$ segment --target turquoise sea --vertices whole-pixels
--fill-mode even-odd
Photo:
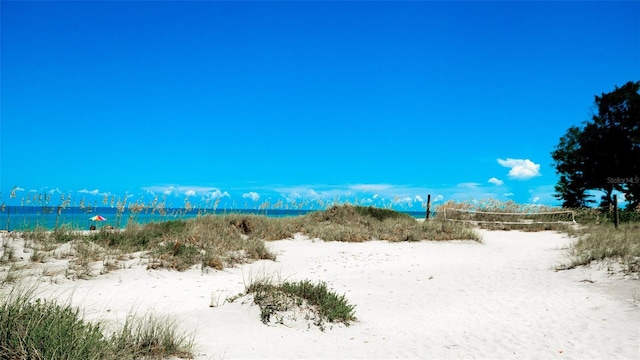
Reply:
[[[166,209],[163,214],[150,211],[133,212],[126,210],[119,212],[115,207],[103,207],[89,208],[70,207],[61,210],[59,215],[56,207],[28,206],[7,206],[0,213],[0,230],[16,231],[39,228],[51,230],[62,225],[86,231],[93,224],[98,227],[110,225],[116,228],[125,228],[130,221],[142,224],[152,222],[192,218],[209,214],[221,215],[228,214],[248,214],[272,217],[301,216],[316,210],[264,209]],[[423,210],[420,212],[404,212],[416,218],[424,218],[425,214]],[[96,215],[104,216],[105,221],[96,222],[89,220]]]

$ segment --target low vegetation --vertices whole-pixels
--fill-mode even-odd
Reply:
[[[339,241],[358,242],[373,240],[404,241],[469,239],[479,241],[479,237],[468,225],[444,221],[434,221],[420,222],[406,214],[386,209],[343,205],[297,217],[271,218],[265,216],[232,214],[222,215],[207,215],[186,220],[176,220],[144,224],[130,223],[123,231],[104,228],[88,233],[61,226],[50,232],[40,228],[25,231],[21,234],[26,246],[31,248],[31,261],[45,261],[49,257],[73,256],[66,275],[73,278],[86,278],[118,268],[126,261],[128,254],[139,252],[147,256],[149,269],[167,268],[182,271],[198,265],[204,270],[208,268],[221,269],[243,263],[263,259],[275,260],[276,256],[268,250],[265,241],[291,238],[296,232],[327,241]],[[0,255],[0,261],[7,262],[13,255],[8,247]],[[96,269],[98,263],[102,263],[102,268]]]
[[[466,239],[480,241],[479,237],[473,230],[474,226],[491,229],[532,231],[551,230],[564,232],[580,237],[573,250],[574,266],[613,258],[624,263],[628,272],[638,272],[638,228],[640,212],[631,210],[620,212],[620,229],[613,229],[613,215],[598,209],[577,209],[569,211],[552,207],[517,204],[511,201],[503,202],[489,199],[477,202],[447,202],[434,208],[436,215],[433,219],[422,222],[404,213],[371,207],[342,205],[296,217],[270,218],[265,216],[232,214],[220,215],[206,215],[186,220],[174,220],[141,225],[132,222],[123,230],[100,229],[87,234],[62,225],[52,231],[36,228],[22,233],[26,247],[31,248],[30,262],[46,262],[49,257],[73,257],[64,275],[70,278],[87,278],[123,267],[130,253],[138,252],[147,258],[149,269],[165,268],[182,271],[198,265],[204,270],[209,268],[220,269],[260,259],[275,260],[276,256],[270,252],[265,242],[292,237],[296,232],[327,241],[361,242],[372,240],[405,241]],[[0,249],[0,263],[14,269],[19,267],[14,250],[5,241]],[[4,281],[9,282],[15,278],[16,271],[4,273]],[[66,245],[66,253],[59,250]]]
[[[576,222],[582,225],[589,225],[610,224],[614,224],[614,219],[613,208],[608,211],[604,211],[599,208],[582,208],[574,210]],[[640,208],[638,209],[625,209],[619,210],[619,223],[640,223]]]
[[[617,263],[621,264],[625,273],[630,273],[640,274],[640,222],[620,224],[617,230],[612,224],[592,224],[588,225],[574,233],[578,238],[571,250],[571,255],[572,261],[566,268],[571,268],[582,265],[588,265],[594,262]]]
[[[368,207],[340,206],[334,206],[328,210],[312,213],[300,219],[299,231],[310,236],[328,241],[362,242],[374,239],[393,242],[429,240],[433,241],[454,240],[466,239],[480,241],[479,237],[469,225],[444,221],[431,221],[419,222],[409,215],[391,210]]]
[[[341,323],[347,326],[356,319],[355,314],[355,306],[349,303],[343,295],[339,295],[329,290],[325,282],[313,283],[308,280],[297,282],[277,282],[270,278],[263,278],[252,282],[246,288],[246,294],[253,294],[253,302],[260,307],[262,322],[266,324],[275,323],[283,323],[288,315],[296,320],[297,313],[301,313],[305,320],[310,321],[324,331],[327,323]]]
[[[192,358],[193,344],[190,336],[182,334],[174,322],[152,316],[128,319],[123,329],[110,335],[106,335],[101,324],[84,321],[79,310],[68,305],[61,305],[54,301],[35,298],[32,291],[14,292],[0,296],[0,359],[130,359],[178,357]]]

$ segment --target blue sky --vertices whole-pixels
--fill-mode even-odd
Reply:
[[[218,199],[228,206],[253,207],[266,202],[356,201],[363,204],[399,205],[418,211],[429,193],[437,201],[493,198],[524,203],[559,204],[552,196],[557,179],[549,155],[566,129],[591,118],[594,96],[640,78],[640,2],[632,2],[70,2],[1,2],[1,108],[0,201],[13,204],[30,194],[43,193],[71,195],[73,200],[128,196],[147,199],[164,194],[179,207],[187,194],[193,203]],[[11,189],[16,189],[16,199],[10,199]]]

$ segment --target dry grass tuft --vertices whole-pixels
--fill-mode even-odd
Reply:
[[[583,265],[588,265],[594,262],[615,262],[621,264],[625,273],[629,273],[640,274],[640,223],[628,223],[624,224],[620,224],[618,230],[611,224],[590,225],[582,229],[578,233],[578,240],[572,247],[571,251],[572,261],[566,268],[571,268]]]

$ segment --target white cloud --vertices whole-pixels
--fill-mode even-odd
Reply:
[[[202,194],[201,194],[204,198],[213,199],[221,198],[226,197],[230,197],[230,194],[226,191],[223,192],[217,189],[216,190],[207,192],[208,193]]]
[[[158,186],[154,186],[150,187],[143,187],[142,189],[147,193],[154,196],[158,193],[161,193],[165,195],[169,195],[172,191],[172,190]]]
[[[90,194],[93,195],[97,195],[99,194],[99,190],[97,189],[91,190],[83,189],[78,191],[80,193]]]
[[[437,195],[434,199],[434,201],[442,201],[444,198],[444,196],[442,195]]]
[[[307,200],[317,201],[321,200],[326,201],[331,201],[337,199],[342,199],[341,202],[352,193],[349,190],[339,189],[325,185],[315,185],[313,186],[305,186],[285,187],[274,189],[277,192],[289,202],[300,199]],[[324,189],[315,190],[319,187]]]
[[[377,193],[386,189],[390,188],[391,186],[387,184],[355,184],[357,185],[353,185],[349,186],[349,189],[360,192],[372,192]]]
[[[536,197],[533,197],[532,202],[534,203],[538,203],[540,199],[538,196],[534,196]]]
[[[503,196],[506,197],[510,197],[514,195],[514,193],[512,192],[506,192],[508,193],[504,193]]]
[[[312,185],[302,185],[287,187],[272,188],[264,191],[275,191],[287,201],[299,200],[312,201],[319,201],[332,204],[335,200],[339,203],[348,202],[356,204],[365,202],[383,206],[398,204],[402,206],[426,201],[422,195],[416,197],[416,194],[428,194],[433,193],[434,189],[408,185],[372,184],[347,184],[341,185],[316,184]]]
[[[506,160],[500,159],[497,160],[501,166],[510,168],[508,175],[511,179],[526,180],[541,175],[539,171],[540,169],[540,165],[535,163],[528,159],[517,159],[507,158]]]
[[[277,192],[289,202],[297,201],[301,199],[307,200],[310,199],[317,199],[318,195],[312,188],[302,187],[292,187],[290,188],[279,188],[274,190]]]
[[[243,193],[242,196],[244,198],[248,198],[252,200],[253,201],[257,201],[260,199],[260,195],[258,193],[254,192]]]
[[[503,181],[498,179],[494,177],[493,177],[489,179],[488,182],[493,184],[497,186],[500,186],[504,184],[504,182]]]
[[[200,196],[206,199],[213,199],[223,197],[231,197],[227,191],[223,192],[217,188],[213,187],[194,186],[172,185],[157,185],[155,186],[145,187],[142,189],[153,195],[157,193],[161,193],[165,195],[186,196]]]
[[[284,196],[291,200],[295,200],[300,198],[302,197],[298,192],[294,191],[293,191],[288,194],[288,195]]]
[[[479,183],[471,182],[463,182],[465,183],[461,183],[457,184],[457,187],[462,188],[473,189],[477,189],[480,185]]]

